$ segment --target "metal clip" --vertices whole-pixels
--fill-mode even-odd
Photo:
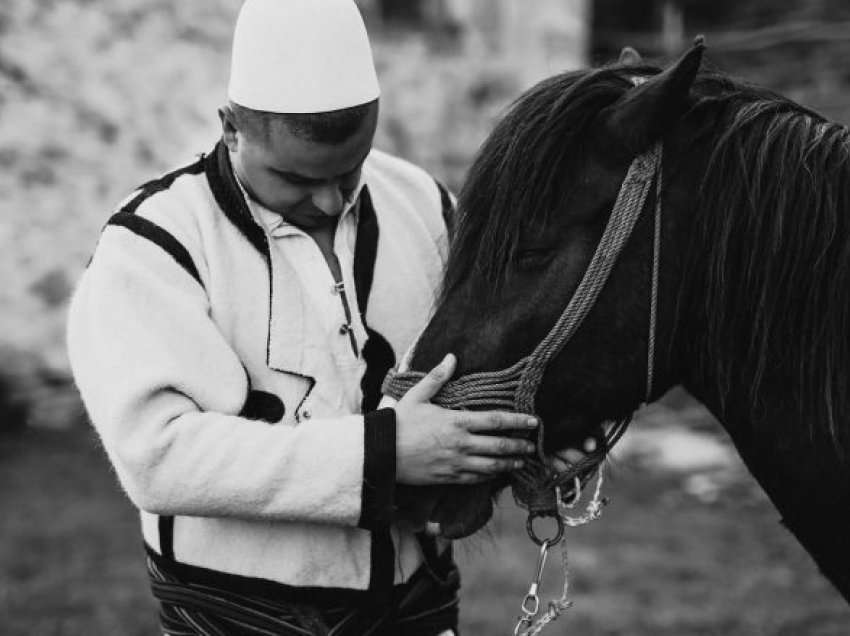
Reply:
[[[539,538],[534,530],[533,523],[536,518],[551,515],[536,513],[530,513],[527,518],[526,526],[528,535],[535,544],[539,546],[550,546],[558,543],[563,538],[564,532],[564,523],[560,516],[554,516],[552,517],[556,524],[556,530],[555,535],[549,538]]]
[[[521,611],[524,613],[520,616],[514,630],[514,636],[519,636],[526,628],[532,626],[532,620],[538,613],[540,606],[540,601],[538,593],[544,569],[549,548],[556,542],[549,539],[544,539],[540,544],[540,550],[538,558],[536,572],[528,591],[521,604]]]
[[[524,616],[519,618],[516,626],[513,632],[514,636],[521,636],[526,633],[528,628],[532,627],[532,620],[528,616]]]

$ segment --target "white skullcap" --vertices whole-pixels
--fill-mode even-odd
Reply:
[[[375,100],[380,93],[370,45],[363,20],[353,0],[247,0],[241,8],[235,27],[228,97],[234,102],[250,109],[279,113],[314,113],[331,111],[356,106]]]

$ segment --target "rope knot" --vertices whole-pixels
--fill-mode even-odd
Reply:
[[[552,618],[554,620],[558,618],[566,611],[570,609],[573,605],[573,601],[569,600],[564,601],[552,600],[548,604],[548,611]]]

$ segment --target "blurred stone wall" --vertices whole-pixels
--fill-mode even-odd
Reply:
[[[241,0],[1,0],[0,5],[0,361],[0,428],[24,421],[56,425],[78,420],[77,415],[64,416],[72,393],[64,348],[64,322],[68,298],[113,207],[136,185],[211,148],[218,135],[217,106],[224,100],[232,25]],[[600,45],[599,31],[591,43],[592,7],[610,6],[601,0],[422,0],[424,23],[400,26],[381,19],[377,0],[359,0],[366,13],[382,85],[381,116],[375,145],[419,163],[457,191],[477,148],[508,104],[537,80],[558,71],[587,65],[589,52]],[[850,122],[850,75],[842,61],[850,50],[846,24],[819,25],[807,39],[793,30],[746,32],[737,36],[738,48],[710,33],[708,58],[724,68],[775,88],[842,121]],[[646,41],[614,35],[598,61],[605,61],[627,42],[652,53],[657,34]],[[758,48],[739,48],[757,37],[768,40]],[[795,41],[783,43],[786,31]]]
[[[589,47],[590,19],[591,3],[587,0],[536,0],[533,4],[515,0],[444,0],[446,10],[464,29],[465,50],[468,55],[493,58],[497,63],[512,70],[524,85],[529,85],[554,73],[586,66]]]
[[[74,397],[63,343],[67,300],[95,245],[99,232],[116,204],[137,185],[210,149],[219,135],[216,108],[224,100],[232,25],[242,0],[2,0],[0,10],[0,272],[0,428],[29,423],[56,427],[79,419],[79,409],[68,409]],[[418,162],[456,189],[474,153],[504,106],[533,81],[561,67],[580,65],[586,34],[571,8],[585,6],[586,0],[535,0],[532,6],[519,0],[429,0],[424,4],[444,22],[455,22],[453,34],[440,33],[426,25],[411,29],[381,23],[364,0],[383,91],[377,146]]]

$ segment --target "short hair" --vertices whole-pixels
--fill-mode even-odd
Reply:
[[[342,143],[358,130],[377,100],[364,104],[339,110],[317,113],[276,113],[251,109],[230,101],[229,106],[238,127],[249,134],[267,136],[274,122],[280,122],[286,126],[292,134],[305,140],[332,144]]]

